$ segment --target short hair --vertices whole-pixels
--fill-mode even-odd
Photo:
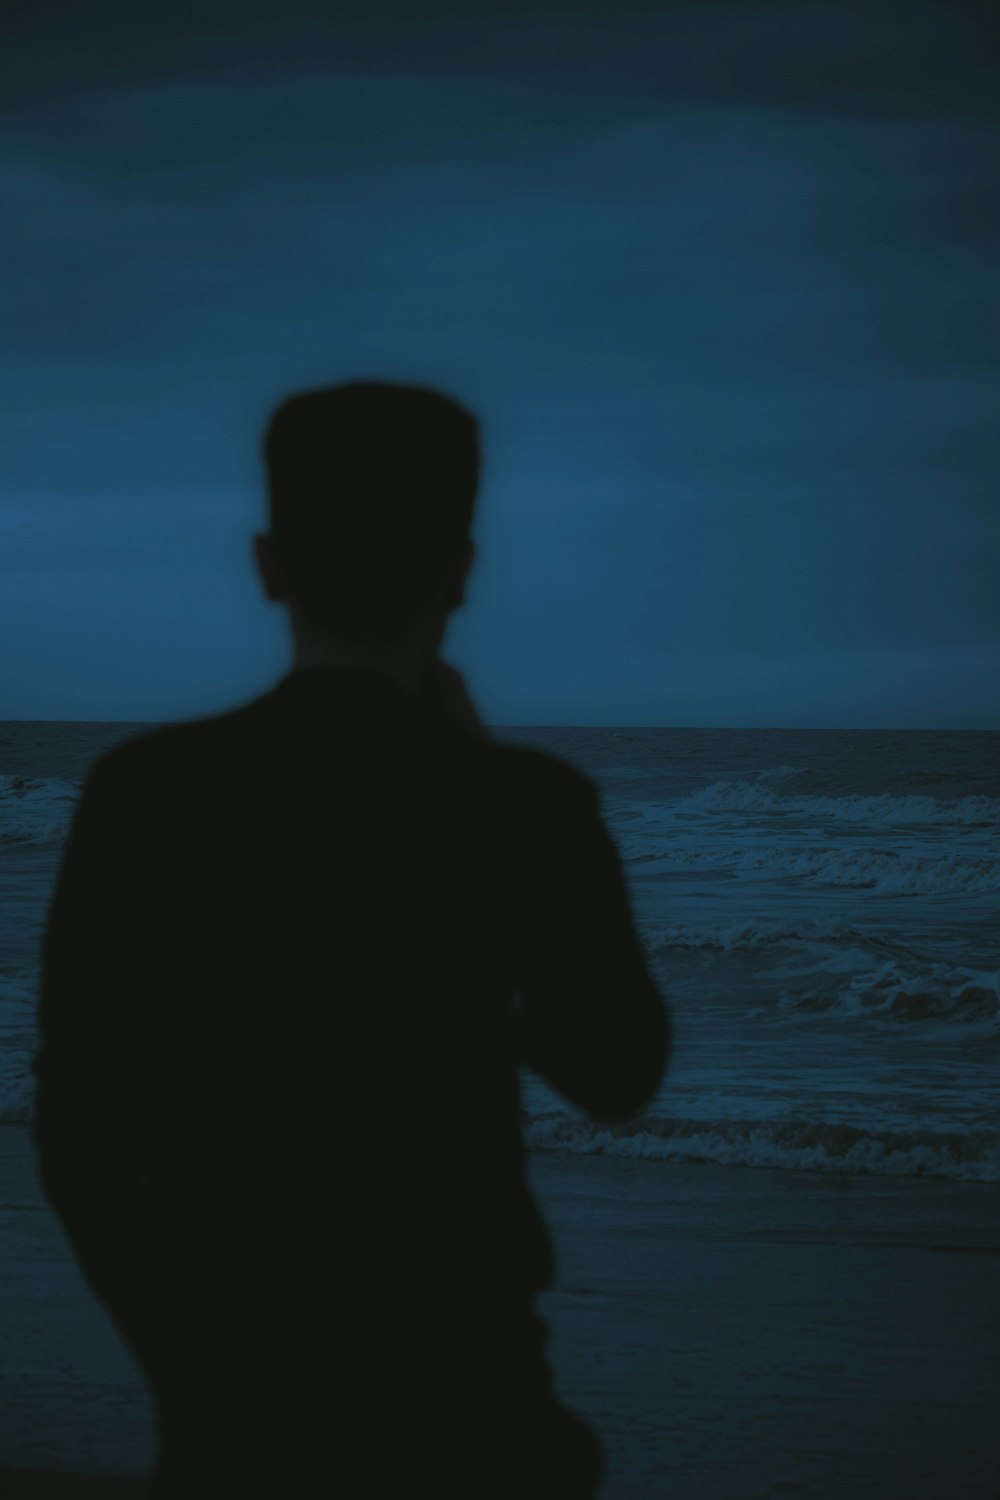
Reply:
[[[399,634],[439,586],[467,541],[479,476],[479,432],[476,417],[450,397],[429,388],[378,381],[355,381],[291,395],[278,406],[269,421],[264,444],[270,522],[275,554],[307,623],[325,626],[349,640],[390,640]]]

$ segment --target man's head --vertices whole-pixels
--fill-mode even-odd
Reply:
[[[473,554],[469,533],[479,473],[478,425],[474,416],[450,398],[427,388],[372,381],[358,381],[292,395],[277,408],[269,423],[264,443],[271,535],[258,541],[257,552],[270,596],[293,602],[307,626],[320,628],[348,641],[386,642],[398,638],[421,608],[438,596],[446,611],[462,602],[464,577]]]

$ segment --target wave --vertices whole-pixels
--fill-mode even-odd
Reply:
[[[781,1003],[783,1009],[797,1011],[819,1011],[847,1016],[873,1016],[904,1022],[939,1020],[960,1022],[964,1025],[984,1024],[987,1032],[1000,1028],[1000,970],[995,973],[952,968],[942,964],[932,965],[919,975],[906,975],[895,961],[872,969],[870,955],[863,955],[868,972],[855,973],[846,988],[841,984],[824,992],[804,990],[798,984],[794,993],[784,996]],[[824,975],[828,980],[835,975]]]
[[[794,877],[809,883],[874,889],[893,894],[917,894],[980,893],[1000,890],[1000,860],[986,856],[962,855],[954,852],[927,854],[906,850],[852,847],[836,849],[780,846],[738,851],[738,865],[743,870]]]
[[[985,1023],[987,1031],[1000,1028],[1000,970],[979,969],[929,958],[898,942],[835,918],[826,920],[792,916],[787,919],[751,916],[731,923],[642,922],[639,929],[643,947],[651,959],[664,959],[663,982],[670,986],[670,955],[681,949],[736,955],[752,954],[765,963],[767,969],[754,969],[787,984],[780,1000],[781,1010],[878,1017],[901,1021],[948,1020],[966,1023]]]
[[[787,779],[793,768],[781,767],[759,773],[756,780],[717,781],[679,800],[674,806],[674,811],[741,812],[752,814],[805,814],[811,819],[882,825],[917,824],[947,824],[967,826],[990,826],[1000,823],[1000,798],[980,795],[941,799],[925,794],[854,794],[838,796],[782,794],[772,788],[775,781]]]
[[[843,919],[820,920],[807,918],[746,917],[724,924],[689,922],[640,922],[640,934],[647,949],[654,952],[691,948],[731,952],[755,952],[788,943],[824,943],[862,939],[864,935]]]
[[[547,1114],[527,1119],[525,1141],[534,1150],[617,1156],[641,1159],[847,1173],[946,1178],[986,1182],[1000,1181],[1000,1131],[884,1131],[831,1122],[814,1122],[787,1118],[755,1120],[673,1118],[647,1115],[626,1124],[603,1127],[577,1115]]]
[[[662,840],[658,856],[680,869],[717,870],[776,878],[794,878],[798,883],[864,888],[900,895],[970,893],[985,893],[1000,890],[1000,858],[950,852],[931,853],[850,845],[838,848],[777,843],[724,849],[720,847],[680,848]]]
[[[79,796],[80,782],[56,778],[33,778],[0,774],[0,844],[47,844],[61,842],[67,834]]]
[[[959,774],[955,772],[914,768],[900,771],[893,775],[890,779],[890,784],[906,786],[933,785],[941,785],[949,781],[953,782],[960,779]]]

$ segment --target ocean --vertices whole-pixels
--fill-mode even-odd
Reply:
[[[676,1040],[671,1065],[657,1098],[642,1115],[617,1128],[595,1124],[530,1075],[521,1085],[526,1139],[533,1152],[587,1154],[705,1164],[996,1182],[1000,1175],[1000,733],[947,731],[769,730],[532,726],[493,728],[496,738],[546,749],[575,764],[598,784],[605,821],[620,854],[634,913],[653,974],[670,1006]],[[0,1122],[23,1124],[31,1119],[39,947],[59,858],[87,766],[100,751],[148,724],[11,721],[0,724]]]

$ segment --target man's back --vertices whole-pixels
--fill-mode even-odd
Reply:
[[[43,1175],[91,1280],[126,1332],[160,1399],[166,1446],[307,1443],[363,1450],[405,1416],[410,1443],[442,1407],[501,1431],[527,1400],[549,1398],[543,1331],[531,1300],[552,1279],[550,1248],[524,1181],[515,1065],[530,1061],[580,1106],[614,1119],[642,1105],[656,1087],[666,1054],[666,1017],[633,932],[620,872],[588,781],[556,758],[459,733],[426,713],[391,680],[369,671],[299,669],[245,709],[145,735],[106,756],[91,775],[66,854],[44,949],[38,1138]],[[437,1446],[456,1438],[446,1420]]]

